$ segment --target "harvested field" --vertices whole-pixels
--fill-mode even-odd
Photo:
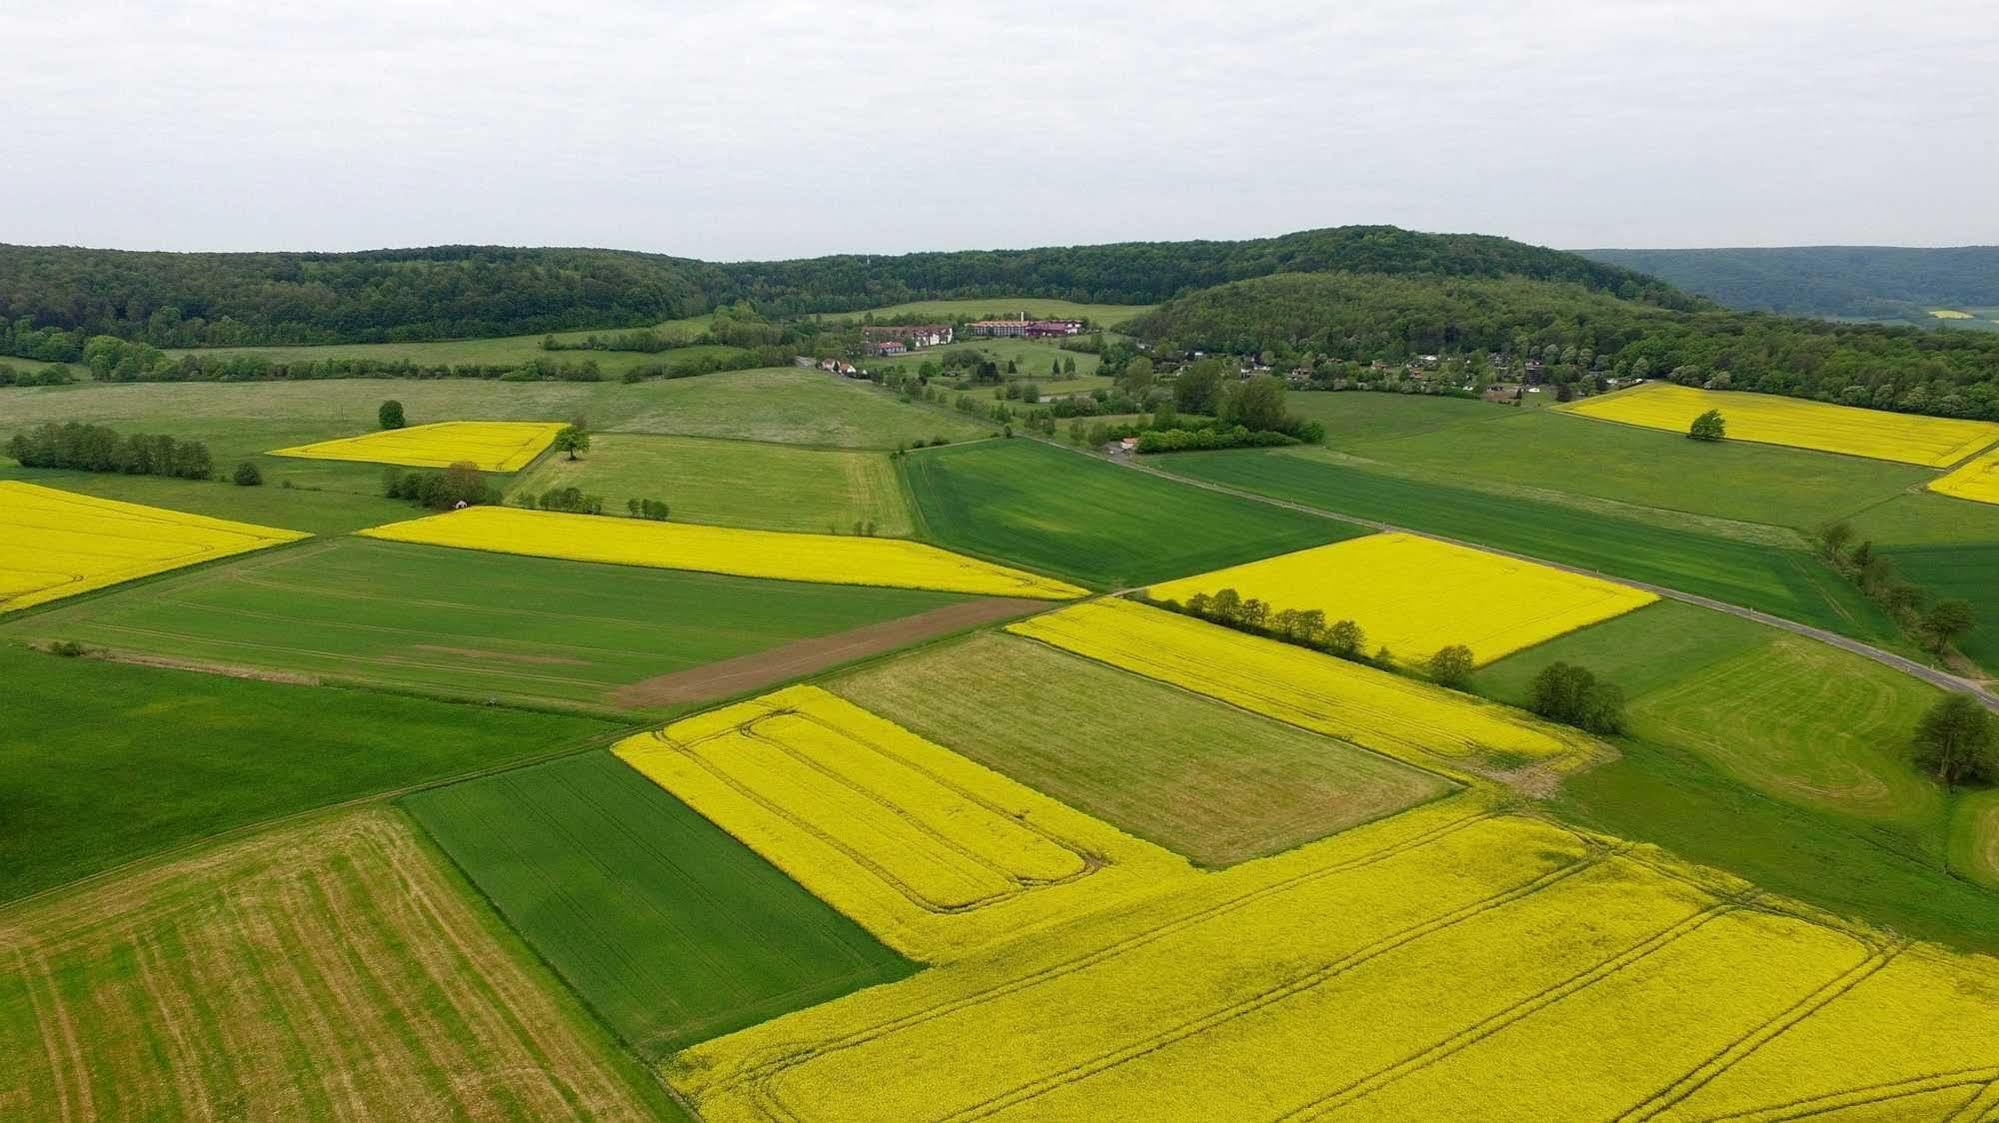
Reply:
[[[1386,645],[1405,665],[1420,666],[1439,648],[1453,643],[1468,646],[1479,666],[1562,634],[1609,619],[1658,600],[1654,594],[1607,581],[1409,534],[1385,533],[1288,554],[1152,587],[1151,596],[1181,601],[1227,588],[1264,602],[1272,615],[1285,610],[1321,610],[1327,623],[1352,619],[1365,630],[1368,651]]]
[[[1942,494],[1990,504],[1999,504],[1999,449],[1994,449],[1962,465],[1952,472],[1927,484],[1929,490]]]
[[[305,458],[368,462],[428,468],[441,468],[467,461],[483,472],[515,472],[528,465],[550,444],[563,424],[546,422],[454,421],[411,426],[272,451],[269,455]]]
[[[1192,874],[1186,863],[816,688],[800,686],[677,722],[658,732],[631,737],[616,747],[620,757],[906,956],[932,962],[1147,893]]]
[[[632,498],[666,500],[674,520],[772,530],[849,533],[857,527],[883,537],[907,536],[913,530],[909,504],[888,454],[874,451],[799,448],[769,443],[608,433],[593,435],[591,449],[583,458],[547,457],[510,485],[510,494],[539,493],[567,485],[604,498],[607,511],[621,512]]]
[[[1728,439],[1782,445],[1936,467],[1947,467],[1999,440],[1999,424],[1871,410],[1793,398],[1736,391],[1711,391],[1652,381],[1631,389],[1587,399],[1561,408],[1583,416],[1684,433],[1697,416],[1712,408],[1722,411]]]
[[[305,538],[305,534],[75,494],[23,482],[0,480],[0,573],[0,613],[22,609],[139,578]]]
[[[945,606],[915,615],[814,638],[799,640],[780,647],[638,682],[613,692],[611,699],[622,706],[645,708],[726,697],[807,675],[850,661],[903,648],[942,635],[1045,609],[1047,602],[1021,599],[987,598]]]
[[[1584,765],[1600,757],[1602,746],[1576,731],[1538,721],[1523,713],[1393,674],[1114,597],[1092,601],[1009,625],[1008,631],[1294,724],[1423,767],[1455,776],[1509,771],[1524,766],[1565,769]]]
[[[415,794],[403,802],[515,929],[637,1053],[655,1059],[676,1048],[912,972],[914,968],[725,833],[608,753],[594,752]]]
[[[1213,868],[1279,852],[1454,791],[1451,781],[1391,759],[1019,637],[986,633],[863,669],[825,684],[833,693],[1122,829]]]
[[[496,507],[474,507],[377,527],[359,533],[378,539],[593,562],[728,574],[738,576],[821,583],[925,589],[983,595],[1065,600],[1082,594],[1084,590],[1029,573],[959,555],[929,545],[902,540],[761,531]]]
[[[1175,887],[1174,891],[880,987],[686,1050],[665,1069],[711,1123],[774,1119],[868,1120],[919,1117],[1478,1119],[1617,1118],[1707,1119],[1841,1097],[1880,1104],[1950,1086],[1964,1103],[1999,1077],[1999,966],[1807,913],[1652,850],[1449,801]]]
[[[24,1120],[159,1119],[682,1118],[678,1109],[415,837],[400,815],[374,808],[279,831],[0,914],[0,1116]]]

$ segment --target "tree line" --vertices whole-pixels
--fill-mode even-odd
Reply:
[[[1684,385],[1755,391],[1909,413],[1999,419],[1999,333],[1949,332],[1797,319],[1708,308],[1690,311],[1631,301],[1576,285],[1520,278],[1426,278],[1334,273],[1270,277],[1213,288],[1163,305],[1129,326],[1161,355],[1198,351],[1251,354],[1286,369],[1302,366],[1316,372],[1438,355],[1453,376],[1469,381],[1492,376],[1490,357],[1498,354],[1516,378],[1531,366],[1536,379],[1563,385],[1613,378],[1665,378]]]
[[[5,446],[6,453],[24,467],[64,469],[209,480],[215,466],[205,443],[159,434],[121,434],[109,427],[81,422],[48,423],[14,435]]]

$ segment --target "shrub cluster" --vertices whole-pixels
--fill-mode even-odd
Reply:
[[[1870,539],[1851,545],[1855,533],[1850,523],[1836,521],[1819,528],[1817,545],[1828,562],[1891,615],[1905,632],[1939,657],[1945,655],[1956,641],[1977,628],[1978,620],[1974,606],[1965,599],[1947,599],[1930,602],[1930,591],[1902,579],[1891,559],[1876,551]]]
[[[66,385],[73,381],[72,371],[67,365],[58,363],[43,368],[39,371],[18,368],[10,364],[0,362],[0,386],[45,386]]]
[[[1622,733],[1624,726],[1624,696],[1621,689],[1610,683],[1601,681],[1586,668],[1558,661],[1542,669],[1533,679],[1530,689],[1530,708],[1539,715],[1592,733],[1608,735]]]
[[[392,467],[385,472],[384,492],[387,497],[408,500],[436,511],[498,502],[499,494],[486,481],[483,475],[469,462],[458,462],[441,471],[408,471]]]
[[[1209,428],[1150,430],[1139,433],[1136,451],[1144,453],[1284,446],[1302,444],[1299,438],[1280,432],[1269,430],[1253,431],[1241,425],[1229,429]]]
[[[669,508],[667,503],[662,500],[633,498],[627,501],[627,510],[632,517],[656,521],[666,521],[669,516]]]
[[[213,473],[213,463],[207,446],[199,441],[182,441],[166,435],[138,434],[123,436],[107,427],[77,422],[59,424],[51,422],[15,436],[7,443],[6,453],[27,468],[58,468],[207,480]]]
[[[601,496],[585,494],[575,485],[552,489],[537,496],[533,493],[523,493],[516,498],[516,502],[523,507],[548,511],[585,514],[602,514],[604,501]]]

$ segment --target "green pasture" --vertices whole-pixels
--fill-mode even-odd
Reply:
[[[609,708],[614,689],[649,678],[955,603],[964,598],[934,592],[793,583],[342,538],[252,557],[37,612],[0,626],[0,638],[41,641],[70,640],[110,650],[285,672],[472,700]]]
[[[668,502],[673,520],[777,530],[852,533],[857,524],[882,536],[905,536],[913,530],[908,500],[886,452],[808,449],[765,443],[620,433],[599,435],[579,460],[551,454],[514,479],[509,494],[540,493],[568,485],[605,498],[607,511],[623,512],[628,498],[653,498]]]
[[[684,1046],[912,973],[915,968],[713,824],[607,752],[596,752],[414,794],[402,802],[507,920],[629,1046],[650,1061]]]
[[[915,500],[921,534],[938,544],[1107,589],[1148,584],[1358,535],[1365,531],[1349,524],[1190,487],[1036,441],[1002,439],[954,448],[916,451],[899,460]]]
[[[1888,500],[1935,477],[1936,473],[1920,467],[1744,442],[1701,443],[1677,434],[1600,422],[1568,413],[1488,407],[1501,415],[1489,424],[1452,426],[1419,434],[1338,442],[1341,452],[1415,471],[1442,482],[1473,477],[1706,516],[1811,530],[1821,524]]]
[[[1372,472],[1326,459],[1313,449],[1299,453],[1281,450],[1170,454],[1148,462],[1173,472],[1344,515],[1370,519],[1517,552],[1537,558],[1716,598],[1889,646],[1902,643],[1897,629],[1881,610],[1807,550],[1779,548],[1619,518],[1564,505],[1510,497]]]
[[[1479,400],[1425,395],[1354,391],[1289,391],[1286,395],[1289,412],[1319,422],[1325,427],[1327,446],[1343,449],[1356,443],[1408,436],[1511,418],[1520,412],[1513,407]]]
[[[654,354],[589,350],[546,351],[540,346],[545,334],[425,342],[173,349],[165,352],[172,357],[188,354],[211,358],[255,356],[282,363],[358,359],[438,365],[519,366],[542,357],[563,363],[595,358],[606,373],[615,376],[630,368],[652,362],[734,350],[715,346],[692,347]],[[706,315],[656,324],[652,329],[667,337],[692,340],[707,329],[712,317]],[[634,329],[594,329],[552,333],[558,341],[581,342],[591,336],[607,337]]]
[[[1767,644],[1778,632],[1768,627],[1727,613],[1664,598],[1635,611],[1574,631],[1512,654],[1476,671],[1475,686],[1480,693],[1515,706],[1527,706],[1532,678],[1552,662],[1563,661],[1583,666],[1622,689],[1629,699],[1643,696],[1669,685],[1691,673]]]
[[[1397,761],[1022,638],[989,632],[861,669],[825,685],[831,690],[924,736],[1130,832],[1208,866],[1223,866],[1291,848],[1446,794],[1454,783]]]
[[[615,728],[593,718],[456,704],[364,690],[307,687],[42,654],[11,642],[0,642],[0,681],[5,683],[5,721],[0,722],[0,770],[7,778],[0,827],[0,901],[9,900],[245,825],[555,752]]]
[[[1056,379],[1050,365],[1069,358],[1076,362],[1076,379],[1094,376],[1101,363],[1100,357],[1092,353],[1064,351],[1053,341],[1008,338],[965,337],[948,346],[927,348],[900,356],[869,358],[864,365],[870,369],[895,369],[914,372],[926,362],[941,362],[940,357],[946,351],[973,350],[999,365],[1004,375],[1006,365],[1010,360],[1018,367],[1015,376],[1045,380]]]
[[[1992,890],[1999,891],[1999,788],[1988,787],[1958,792],[1955,796],[1951,828],[1951,869]]]
[[[225,480],[198,481],[94,472],[21,469],[0,457],[0,479],[15,479],[72,492],[272,527],[297,530],[320,535],[336,535],[424,513],[406,502],[389,500],[379,494],[381,467],[344,481],[338,489],[315,484],[311,490],[272,483],[272,472],[265,465],[265,486],[241,488]],[[233,461],[223,467],[225,472],[233,468]]]
[[[1962,544],[1999,544],[1999,506],[1925,491],[1901,495],[1857,513],[1846,519],[1855,529],[1855,541],[1866,539],[1884,547],[1957,545]]]
[[[1957,644],[1962,653],[1988,670],[1999,674],[1999,541],[1980,544],[1892,547],[1882,550],[1883,555],[1894,564],[1904,578],[1923,589],[1933,600],[1964,599],[1971,603],[1977,615],[1978,626]]]
[[[1113,328],[1152,309],[1155,305],[1118,305],[1081,303],[1060,299],[1033,297],[978,297],[974,298],[922,300],[852,312],[823,314],[815,317],[822,320],[855,319],[870,315],[879,320],[897,319],[920,316],[933,317],[939,322],[966,320],[1018,318],[1039,319],[1084,319],[1096,328]]]

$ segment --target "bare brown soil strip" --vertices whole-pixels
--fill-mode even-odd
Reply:
[[[470,659],[522,665],[538,665],[589,666],[589,661],[565,657],[506,653],[469,648],[423,644],[413,645],[411,651],[458,656]]]
[[[219,675],[226,677],[295,685],[318,686],[321,680],[314,675],[159,655],[144,654],[106,649],[94,649],[87,653],[89,657],[111,662],[175,670],[180,670]]]
[[[727,697],[960,630],[1048,609],[1052,602],[1017,598],[983,598],[816,638],[801,640],[763,651],[649,679],[617,688],[606,697],[620,707],[639,708]]]

